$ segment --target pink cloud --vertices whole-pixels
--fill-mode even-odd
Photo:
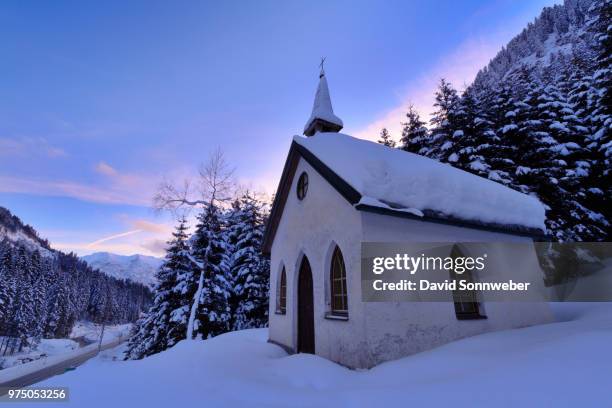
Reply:
[[[112,167],[106,163],[102,161],[95,166],[95,171],[106,176],[115,176],[118,174],[117,170]]]
[[[28,137],[22,138],[0,138],[0,156],[9,157],[39,157],[58,158],[67,156],[67,153],[62,149],[56,146],[51,145],[45,138],[40,137],[36,138]]]
[[[146,206],[150,205],[154,186],[146,186],[150,189],[143,188],[135,190],[118,185],[100,186],[85,184],[64,180],[49,180],[30,178],[6,176],[0,176],[0,192],[19,193],[23,193],[47,196],[60,196],[76,198],[85,201],[108,204],[123,204],[142,205]]]

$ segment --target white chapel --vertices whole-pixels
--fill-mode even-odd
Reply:
[[[483,302],[457,303],[451,299],[447,302],[363,302],[361,294],[361,242],[530,242],[544,233],[544,208],[537,199],[491,181],[424,157],[340,133],[344,122],[333,112],[326,74],[321,70],[312,112],[304,128],[304,135],[293,138],[276,194],[264,239],[264,251],[271,259],[269,327],[269,340],[291,352],[313,353],[351,368],[368,368],[380,363],[425,350],[471,335],[549,322],[552,318],[546,302]],[[517,268],[514,278],[520,280],[521,268]]]

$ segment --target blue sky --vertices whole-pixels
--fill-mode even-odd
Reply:
[[[407,104],[413,102],[427,117],[436,81],[444,75],[460,90],[497,51],[554,0],[508,1],[412,1],[204,1],[4,2],[0,12],[0,90],[0,203],[34,226],[58,248],[83,254],[100,250],[122,253],[159,254],[173,222],[170,216],[154,214],[149,207],[156,186],[163,177],[176,181],[192,174],[211,151],[220,146],[236,169],[241,183],[273,194],[293,134],[299,134],[309,114],[316,85],[320,56],[327,56],[326,69],[335,111],[345,122],[345,132],[364,138],[376,138],[381,127],[388,126],[396,137]]]

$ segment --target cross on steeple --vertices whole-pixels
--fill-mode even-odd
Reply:
[[[324,63],[326,58],[322,56],[320,66],[319,84],[316,92],[312,111],[311,115],[304,128],[304,135],[308,136],[312,136],[316,133],[335,132],[339,132],[343,127],[343,121],[335,115],[333,111],[327,81],[324,70]]]

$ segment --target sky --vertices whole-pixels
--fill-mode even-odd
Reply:
[[[293,136],[300,133],[311,112],[321,56],[326,56],[325,67],[335,113],[345,122],[344,133],[375,140],[383,126],[397,139],[408,104],[413,103],[425,118],[429,116],[437,81],[444,76],[460,91],[473,80],[477,72],[514,36],[539,14],[542,8],[560,2],[555,0],[431,1],[244,1],[206,1],[2,2],[0,20],[0,202],[50,241],[54,248],[84,254],[100,251],[128,254],[161,255],[174,223],[172,215],[151,210],[152,197],[161,180],[179,181],[192,176],[213,151],[220,148],[236,171],[237,181],[252,189],[273,195]]]

